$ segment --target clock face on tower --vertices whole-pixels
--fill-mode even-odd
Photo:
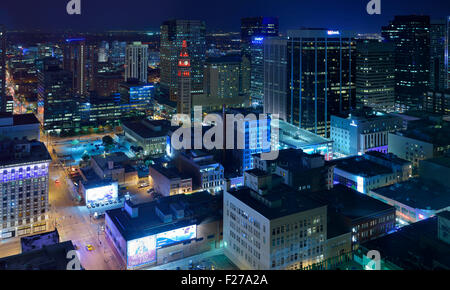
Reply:
[[[179,61],[178,65],[182,67],[189,67],[190,65],[190,61],[188,60],[179,60]]]

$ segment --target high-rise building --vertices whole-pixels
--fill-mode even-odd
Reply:
[[[86,96],[88,89],[88,81],[89,83],[87,68],[88,47],[84,38],[71,38],[66,40],[64,47],[63,69],[72,73],[72,85],[73,93],[80,96]]]
[[[177,89],[178,57],[182,48],[182,43],[184,39],[189,45],[188,51],[191,63],[191,90],[193,94],[199,93],[203,93],[203,74],[206,51],[206,27],[204,21],[194,20],[169,20],[162,23],[161,28],[160,61],[161,72],[160,85],[161,92],[172,101],[177,101]]]
[[[390,112],[394,110],[395,98],[395,70],[394,47],[392,43],[381,42],[377,40],[362,40],[357,42],[356,57],[356,98],[357,106],[361,108],[365,106],[378,110]]]
[[[288,31],[287,49],[288,51],[287,60],[289,92],[287,98],[287,118],[288,122],[319,135],[328,137],[330,130],[330,116],[347,110],[356,106],[355,105],[356,45],[353,32],[321,29],[302,29]]]
[[[449,83],[448,66],[448,54],[449,44],[448,40],[449,36],[449,26],[450,18],[445,19],[432,19],[430,23],[430,84],[429,89],[433,91],[440,91],[448,88]]]
[[[256,74],[261,73],[260,68],[258,71],[258,67],[261,68],[261,64],[259,64],[257,58],[262,56],[262,46],[255,50],[256,58],[256,68],[252,69],[252,46],[254,41],[254,37],[258,37],[257,40],[261,37],[278,36],[278,17],[264,17],[261,16],[257,17],[241,18],[241,52],[242,56],[241,73],[241,92],[246,95],[249,95],[251,91],[252,73],[254,69]],[[256,104],[260,104],[262,100],[257,94],[256,99]],[[257,78],[261,78],[260,76],[256,76]]]
[[[240,59],[239,55],[227,55],[227,56],[208,58],[205,63],[204,80],[204,92],[208,97],[221,99],[234,98],[239,95],[239,86],[240,64]]]
[[[252,38],[251,49],[251,59],[250,88],[250,94],[251,104],[254,106],[263,106],[264,96],[264,36],[257,36]]]
[[[419,108],[423,94],[425,93],[429,85],[430,75],[430,20],[429,16],[407,15],[409,16],[395,16],[394,20],[389,23],[389,25],[382,28],[382,35],[385,39],[394,43],[395,47],[395,76],[396,86],[395,90],[396,96],[396,109],[402,111],[410,109]]]
[[[1,236],[2,239],[25,235],[48,230],[47,226],[49,205],[48,202],[49,180],[49,166],[52,160],[44,144],[38,141],[18,140],[0,142],[0,186],[0,195],[4,204],[0,209],[0,215],[4,218],[0,224]]]
[[[279,37],[271,37],[269,38],[265,38],[264,45],[264,70],[263,89],[264,97],[263,106],[265,114],[278,114],[280,119],[287,121],[287,100],[288,86],[287,63],[287,39]]]
[[[124,113],[125,115],[134,116],[139,115],[144,116],[150,110],[154,97],[154,86],[150,84],[140,82],[134,79],[130,79],[126,82],[119,84],[119,89],[120,101],[124,107],[125,112]]]
[[[449,115],[450,113],[450,89],[446,89],[448,90],[436,91],[437,90],[431,91],[427,91],[424,96],[423,103],[423,110],[430,113],[435,113],[443,115]]]
[[[125,57],[127,44],[128,43],[124,42],[113,41],[111,44],[110,54],[109,61],[113,68],[118,68],[124,65],[125,63]]]
[[[279,26],[277,17],[264,17],[260,16],[258,17],[250,17],[241,19],[241,43],[243,48],[250,48],[251,43],[254,36],[278,36],[278,32]]]
[[[126,52],[125,77],[125,81],[132,79],[134,79],[144,83],[148,82],[147,78],[148,60],[148,45],[143,44],[140,42],[134,42],[131,44],[126,46]]]
[[[5,26],[1,25],[0,26],[0,112],[5,111],[6,109],[6,33]]]
[[[78,95],[73,94],[72,85],[72,73],[61,68],[58,60],[54,58],[47,58],[42,61],[42,66],[39,70],[38,75],[38,118],[43,125],[45,130],[49,132],[53,131],[60,132],[65,129],[74,129],[80,121],[80,117],[78,113],[78,105],[79,99]]]
[[[191,96],[192,89],[191,84],[191,66],[190,57],[188,53],[187,42],[184,40],[182,43],[182,49],[179,55],[178,62],[177,85],[177,114],[186,114],[190,116],[191,112],[191,105],[192,101]]]

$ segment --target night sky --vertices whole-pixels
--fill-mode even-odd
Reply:
[[[298,28],[304,26],[348,30],[359,32],[379,32],[382,25],[386,25],[395,15],[418,14],[429,15],[433,17],[442,17],[450,15],[450,0],[381,0],[381,15],[367,15],[366,6],[369,0],[225,0],[81,0],[82,10],[82,16],[70,15],[66,14],[66,5],[70,0],[0,0],[0,23],[5,23],[11,29],[23,29],[36,28],[48,31],[58,29],[70,28],[75,31],[96,31],[125,29],[134,30],[150,30],[157,31],[162,21],[171,18],[200,19],[205,20],[208,31],[240,31],[240,18],[248,16],[279,16],[280,30],[284,33],[287,29]]]

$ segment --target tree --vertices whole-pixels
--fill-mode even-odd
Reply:
[[[88,154],[84,154],[82,157],[82,159],[84,162],[88,162],[90,160],[90,156]]]
[[[114,141],[112,137],[108,135],[107,135],[103,137],[102,136],[102,141],[104,146],[107,147],[109,147],[113,145],[114,143]]]

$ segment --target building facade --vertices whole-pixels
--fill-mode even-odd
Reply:
[[[45,131],[59,133],[63,130],[70,130],[78,127],[81,120],[78,109],[78,105],[80,101],[80,97],[72,91],[73,73],[60,68],[58,60],[53,58],[49,58],[44,61],[42,69],[38,73],[38,115]]]
[[[289,30],[287,34],[288,38],[287,47],[288,51],[287,60],[289,92],[287,97],[287,118],[288,122],[319,135],[328,137],[330,133],[330,116],[355,107],[355,97],[356,87],[355,83],[356,67],[356,43],[353,32],[318,29],[302,29],[300,30]]]
[[[6,141],[1,143],[0,157],[0,191],[2,202],[2,207],[0,208],[2,239],[25,235],[48,230],[48,220],[49,202],[48,198],[49,188],[49,166],[52,160],[44,144],[36,141],[17,140],[15,141]]]
[[[353,112],[345,116],[339,116],[335,115],[331,116],[331,134],[330,138],[334,141],[334,152],[344,155],[361,155],[368,151],[378,151],[386,153],[388,152],[388,133],[395,132],[401,130],[403,127],[402,119],[399,117],[389,115],[381,113],[365,113]]]
[[[321,204],[299,194],[292,189],[282,184],[280,179],[264,172],[253,170],[244,174],[245,186],[224,191],[223,229],[224,235],[224,254],[242,270],[301,269],[325,259],[327,231],[327,209],[326,205]]]
[[[263,86],[264,98],[263,103],[264,113],[269,114],[278,114],[279,118],[285,121],[288,121],[287,116],[287,95],[288,91],[287,58],[287,41],[285,38],[277,37],[266,37],[264,40],[264,77]]]
[[[191,87],[192,93],[203,93],[203,70],[206,54],[206,26],[204,21],[196,20],[178,20],[172,20],[164,21],[161,26],[160,64],[161,68],[161,91],[166,97],[172,101],[177,101],[177,87],[178,58],[182,48],[183,39],[187,42],[189,46],[188,52],[190,57],[192,73],[191,82]]]
[[[178,58],[177,86],[177,114],[187,114],[190,118],[192,107],[192,85],[191,81],[192,75],[191,62],[190,57],[188,52],[187,43],[184,39],[182,43],[182,48]]]
[[[401,111],[418,108],[423,95],[426,91],[429,85],[430,75],[430,20],[429,16],[424,16],[411,15],[407,16],[395,16],[393,21],[390,22],[389,25],[382,28],[382,36],[387,40],[394,43],[395,47],[395,77],[396,85],[395,89],[396,97],[396,110]]]
[[[131,79],[137,80],[143,83],[147,83],[148,81],[147,77],[148,61],[148,45],[144,44],[140,42],[134,42],[131,44],[127,45],[126,49],[125,66],[125,82]]]
[[[366,106],[381,111],[389,112],[394,110],[395,98],[395,69],[394,46],[392,43],[383,42],[376,40],[362,40],[357,42],[356,51],[356,98],[358,107]]]

